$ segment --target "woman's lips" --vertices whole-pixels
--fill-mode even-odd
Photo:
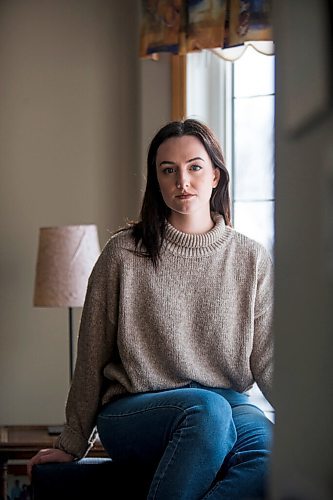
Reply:
[[[190,194],[181,194],[183,195],[178,195],[177,198],[180,199],[184,200],[189,199],[195,196],[196,195]]]

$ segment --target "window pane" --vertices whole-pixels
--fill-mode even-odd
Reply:
[[[248,47],[243,55],[234,64],[234,94],[236,97],[245,96],[250,96],[271,94],[275,92],[274,83],[274,56],[264,56],[251,47]]]
[[[234,196],[235,200],[273,199],[274,193],[274,96],[265,96],[264,97],[246,98],[234,99],[234,144],[235,148],[234,169]]]
[[[236,230],[263,244],[269,252],[273,255],[274,229],[274,202],[234,202],[234,209],[233,224]]]

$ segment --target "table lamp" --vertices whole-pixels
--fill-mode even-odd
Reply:
[[[73,372],[73,307],[83,307],[86,292],[88,279],[94,265],[100,253],[100,249],[96,225],[70,225],[58,227],[44,227],[39,229],[39,240],[34,293],[34,306],[41,307],[67,307],[69,312],[69,375],[71,383]]]

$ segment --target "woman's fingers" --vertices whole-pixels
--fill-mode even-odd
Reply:
[[[30,479],[31,477],[32,467],[37,464],[52,462],[69,462],[74,460],[73,456],[67,453],[62,450],[54,448],[48,449],[42,449],[28,461],[27,468],[27,472]]]

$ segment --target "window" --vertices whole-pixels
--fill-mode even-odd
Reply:
[[[215,131],[220,141],[225,154],[226,162],[231,178],[232,218],[235,229],[262,243],[273,256],[274,236],[274,103],[275,99],[274,78],[274,57],[260,54],[249,46],[243,55],[234,62],[226,61],[221,57],[219,51],[205,51],[187,55],[186,109],[188,117],[196,118],[203,121]],[[266,412],[268,417],[273,419],[273,410],[256,385],[251,392],[251,399]]]
[[[274,57],[262,55],[249,47],[244,55],[237,61],[232,63],[232,133],[233,159],[232,163],[233,175],[232,189],[234,226],[241,232],[261,242],[272,254],[274,238]]]
[[[187,55],[187,73],[186,98],[187,116],[203,120],[217,133],[225,154],[227,166],[231,176],[232,216],[233,224],[236,229],[261,243],[273,254],[274,234],[274,57],[260,54],[249,46],[243,56],[234,62],[228,62],[219,57],[217,52],[207,51]]]

